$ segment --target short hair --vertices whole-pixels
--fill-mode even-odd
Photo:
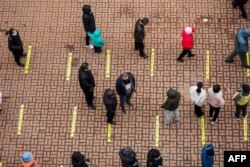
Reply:
[[[88,65],[90,65],[86,62],[84,63],[82,63],[82,68],[83,70],[88,69]]]
[[[203,83],[202,82],[198,82],[197,85],[198,89],[197,87],[196,91],[198,94],[201,93],[201,88],[203,88]]]
[[[218,93],[220,90],[220,85],[217,84],[213,86],[213,89],[214,93]]]
[[[14,30],[14,28],[10,28],[8,31],[7,30],[5,34],[8,35],[12,35]]]
[[[145,25],[147,25],[149,23],[149,19],[147,18],[143,18],[141,22]]]
[[[214,155],[214,150],[210,149],[209,148],[206,152],[206,155],[209,157],[213,157]]]
[[[125,71],[122,75],[122,78],[128,77],[128,73],[126,72]]]
[[[160,156],[160,152],[156,149],[153,149],[151,153],[152,157],[154,158],[158,158]]]

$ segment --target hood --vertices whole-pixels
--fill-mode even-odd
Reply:
[[[213,144],[208,144],[203,148],[204,154],[205,152],[207,157],[208,157],[207,154],[209,152],[214,152],[214,148]],[[213,157],[213,156],[212,155],[212,157]]]
[[[93,34],[94,39],[95,38],[99,38],[101,35],[101,31],[98,29],[96,29]]]
[[[128,148],[125,148],[121,150],[120,149],[119,155],[122,160],[128,162],[132,162],[135,156],[135,155],[131,148],[127,147]]]
[[[177,91],[171,88],[167,91],[167,96],[170,98],[177,98],[179,94]]]
[[[91,6],[89,5],[84,5],[82,9],[84,13],[85,14],[89,14],[91,11]]]

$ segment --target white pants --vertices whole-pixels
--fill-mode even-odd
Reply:
[[[168,125],[170,124],[172,112],[173,114],[174,112],[175,122],[179,122],[180,116],[178,107],[177,109],[173,111],[165,110],[166,119],[165,120],[165,124]]]

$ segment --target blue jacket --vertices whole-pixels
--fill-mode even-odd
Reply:
[[[214,160],[214,156],[210,157],[206,155],[208,154],[206,154],[208,150],[213,150],[214,152],[214,148],[213,144],[208,144],[204,146],[202,150],[202,156],[201,154],[202,163],[202,167],[213,167]]]
[[[235,49],[236,49],[238,53],[244,53],[244,54],[248,52],[249,48],[248,47],[248,39],[250,36],[250,28],[245,28],[247,29],[239,29],[236,35],[236,42]]]
[[[91,38],[92,42],[95,47],[100,47],[104,45],[105,43],[105,42],[101,36],[101,31],[98,29],[97,28],[94,32],[94,33],[87,32],[89,33],[87,33],[90,38]]]
[[[116,90],[118,94],[118,95],[123,96],[127,95],[126,94],[126,90],[124,84],[123,85],[122,75],[120,75],[118,79],[116,81]],[[130,81],[132,87],[132,91],[136,90],[135,89],[136,83],[135,84],[135,79],[132,73],[128,72],[128,78]]]

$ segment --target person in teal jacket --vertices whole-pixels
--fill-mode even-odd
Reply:
[[[94,46],[94,49],[95,53],[100,53],[102,52],[102,48],[101,48],[105,43],[105,42],[101,36],[101,31],[98,29],[97,29],[92,33],[88,32],[88,35],[91,39]]]

